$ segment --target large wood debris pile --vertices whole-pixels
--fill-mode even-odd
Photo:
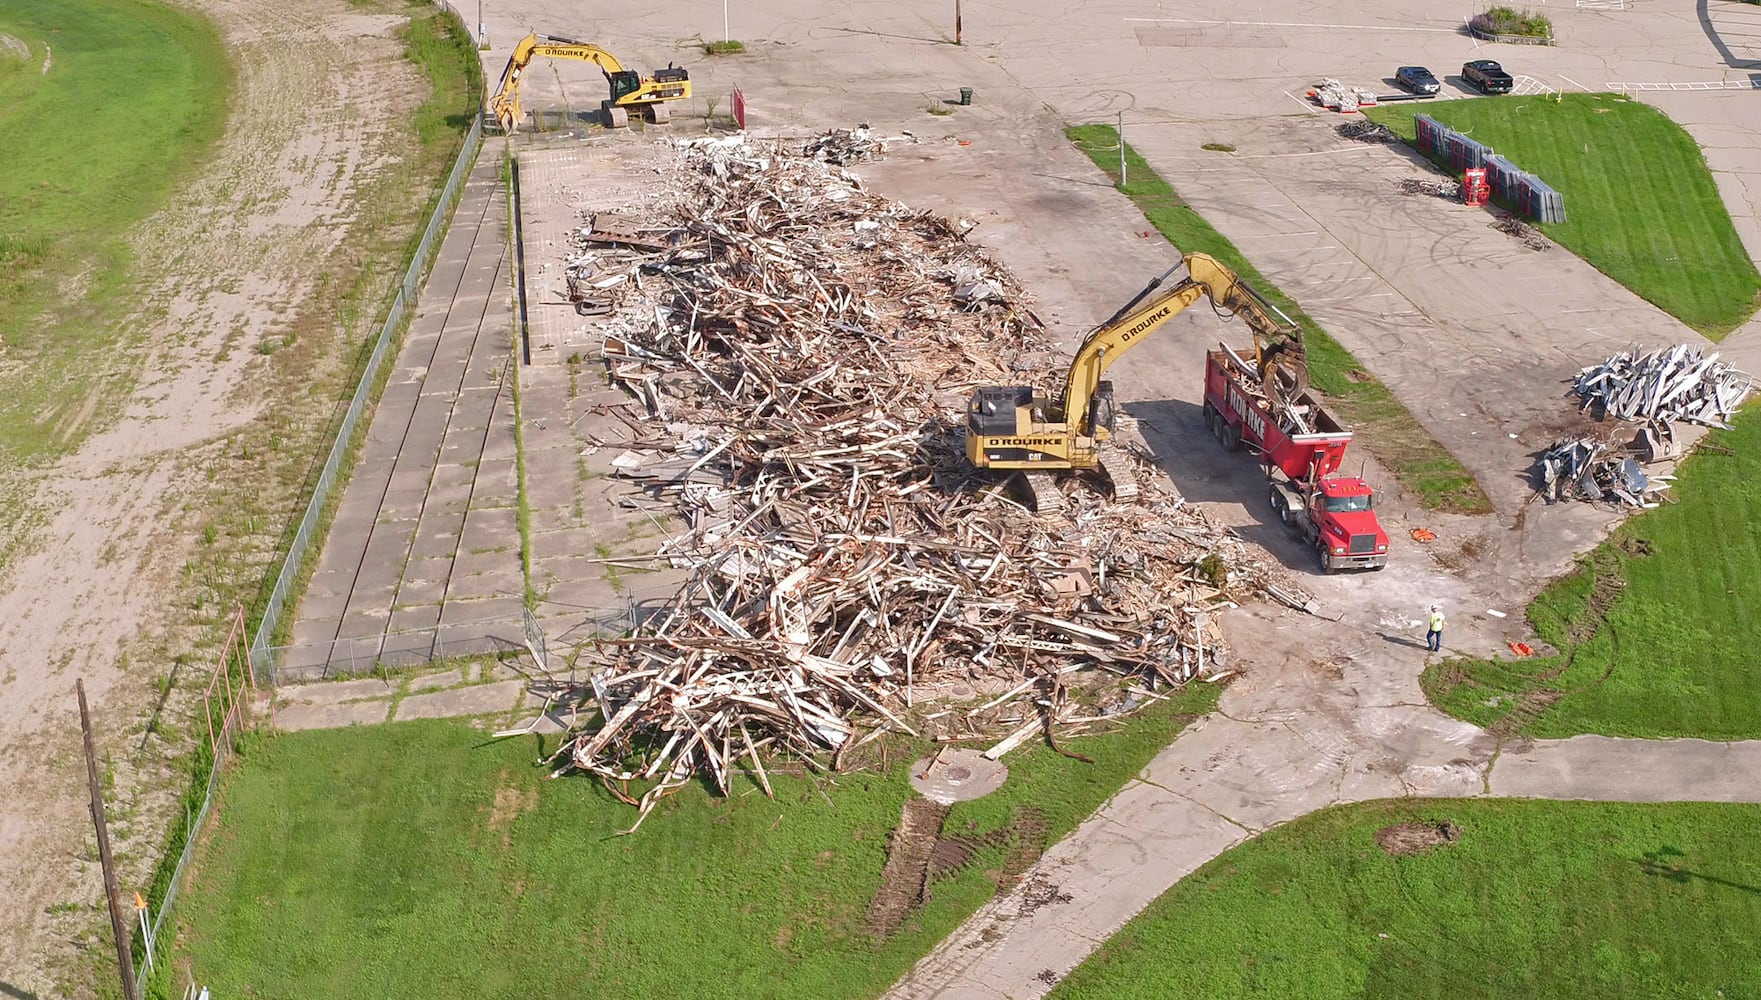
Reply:
[[[660,798],[704,772],[723,790],[744,769],[769,790],[765,757],[782,752],[821,766],[889,728],[945,740],[1005,738],[998,753],[1042,731],[1052,738],[1164,686],[1218,673],[1225,656],[1211,608],[1271,580],[1244,545],[1172,494],[1154,467],[1133,461],[1143,485],[1136,503],[1112,506],[1093,487],[1073,482],[1063,517],[1035,517],[966,465],[961,426],[964,401],[976,385],[1025,383],[1046,373],[1011,371],[1010,362],[1053,355],[1014,278],[966,236],[970,226],[869,195],[857,177],[820,159],[752,141],[698,142],[684,158],[690,184],[667,217],[640,226],[650,249],[582,231],[571,269],[604,272],[615,258],[638,290],[608,322],[603,356],[614,379],[636,397],[640,414],[613,465],[641,488],[629,503],[667,506],[679,527],[657,554],[690,573],[671,607],[627,637],[602,643],[594,687],[601,714],[561,744],[555,765],[600,775],[614,789],[645,780],[638,823]],[[1114,676],[1105,698],[1072,694],[1097,669]],[[967,688],[978,708],[934,703],[952,686]]]

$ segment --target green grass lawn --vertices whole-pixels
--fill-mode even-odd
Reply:
[[[1126,154],[1129,183],[1119,188],[1143,211],[1147,220],[1181,252],[1206,252],[1240,275],[1299,324],[1304,331],[1312,384],[1327,395],[1339,415],[1404,487],[1418,496],[1424,508],[1467,514],[1490,513],[1490,502],[1470,473],[1372,375],[1334,339],[1256,269],[1233,244],[1193,210],[1128,144]],[[1083,125],[1066,129],[1068,138],[1110,176],[1117,177],[1119,136],[1111,125]]]
[[[1705,804],[1638,805],[1474,800],[1389,800],[1327,810],[1283,826],[1216,859],[1166,893],[1053,991],[1054,1000],[1192,997],[1409,998],[1528,1000],[1535,998],[1732,998],[1761,996],[1761,957],[1753,943],[1761,920],[1761,806]],[[1398,822],[1446,820],[1460,825],[1460,840],[1416,854],[1389,856],[1374,841],[1376,830]]]
[[[1582,94],[1556,101],[1546,97],[1500,97],[1427,103],[1423,112],[1485,144],[1564,194],[1568,222],[1540,226],[1551,237],[1618,282],[1705,335],[1718,339],[1746,321],[1761,304],[1761,277],[1740,241],[1697,144],[1685,131],[1651,106],[1610,94]],[[1410,143],[1415,133],[1411,106],[1368,109],[1364,114],[1393,128]]]
[[[92,390],[102,392],[99,412],[120,404],[132,387],[127,365],[118,365],[114,355],[127,341],[126,315],[132,311],[130,260],[125,238],[130,227],[154,211],[192,171],[223,126],[230,78],[225,52],[214,29],[201,17],[149,0],[9,0],[0,7],[0,31],[26,41],[33,53],[27,62],[0,53],[0,129],[7,151],[0,159],[0,337],[5,359],[0,376],[0,470],[51,458],[71,448],[93,422],[74,420]],[[50,70],[41,69],[51,47]]]
[[[694,786],[665,801],[634,836],[616,837],[636,816],[593,781],[578,777],[547,782],[532,737],[496,743],[459,722],[425,722],[279,735],[250,747],[228,783],[214,826],[177,912],[178,954],[218,996],[276,999],[549,996],[566,983],[600,997],[864,997],[877,995],[993,892],[1006,847],[985,847],[962,873],[935,883],[928,906],[890,939],[877,944],[864,932],[864,915],[908,789],[903,771],[918,749],[895,745],[888,767],[822,781],[773,774],[776,802],[744,782],[725,800]],[[1004,790],[950,811],[945,833],[985,832],[1002,828],[1025,806],[1040,811],[1048,844],[1075,826],[1170,741],[1189,717],[1214,705],[1215,688],[1203,685],[1132,720],[1119,734],[1069,740],[1093,765],[1037,748],[1012,756]]]
[[[1688,459],[1673,490],[1677,503],[1632,517],[1574,573],[1551,585],[1527,612],[1539,635],[1563,652],[1557,656],[1495,661],[1449,661],[1429,667],[1422,680],[1433,702],[1455,715],[1512,735],[1551,737],[1583,733],[1651,737],[1696,736],[1717,739],[1761,738],[1761,678],[1756,651],[1761,645],[1761,409],[1751,406],[1737,417],[1732,432],[1712,432],[1701,452]],[[1596,615],[1590,599],[1598,576],[1604,578],[1605,612]]]

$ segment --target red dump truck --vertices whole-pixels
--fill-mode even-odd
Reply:
[[[1286,526],[1299,533],[1317,551],[1324,573],[1344,569],[1381,569],[1386,565],[1389,540],[1373,510],[1374,493],[1364,479],[1334,474],[1341,465],[1352,436],[1304,385],[1292,402],[1302,426],[1294,434],[1281,427],[1244,356],[1225,348],[1207,352],[1203,411],[1210,431],[1230,450],[1250,449],[1258,454],[1269,481],[1269,501]]]

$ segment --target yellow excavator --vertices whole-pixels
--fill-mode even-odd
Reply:
[[[1088,333],[1075,355],[1060,391],[1050,394],[1025,386],[979,387],[967,409],[966,455],[976,468],[1018,471],[1035,510],[1054,511],[1063,504],[1056,477],[1068,471],[1097,471],[1110,481],[1115,499],[1128,500],[1138,490],[1133,479],[1107,476],[1099,445],[1112,437],[1116,414],[1112,383],[1101,377],[1114,362],[1200,298],[1208,298],[1214,310],[1226,317],[1240,316],[1253,331],[1255,362],[1261,372],[1279,368],[1286,379],[1306,381],[1301,334],[1296,324],[1231,271],[1208,255],[1192,253],[1146,286],[1111,317]],[[1186,274],[1164,290],[1163,283],[1184,268]]]
[[[510,135],[515,134],[521,115],[519,92],[519,80],[532,59],[538,56],[591,62],[600,67],[610,87],[610,97],[601,103],[608,127],[618,128],[627,126],[630,109],[635,109],[653,123],[663,124],[671,120],[666,102],[688,99],[692,93],[688,70],[671,66],[657,70],[649,77],[628,69],[611,53],[595,45],[558,37],[531,34],[517,44],[500,79],[500,85],[488,102],[504,132]]]

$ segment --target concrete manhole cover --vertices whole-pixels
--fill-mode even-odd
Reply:
[[[937,753],[919,760],[910,767],[909,778],[912,787],[926,798],[943,805],[979,798],[1001,787],[1007,776],[1007,769],[1003,764],[984,758],[978,750],[947,748]]]

